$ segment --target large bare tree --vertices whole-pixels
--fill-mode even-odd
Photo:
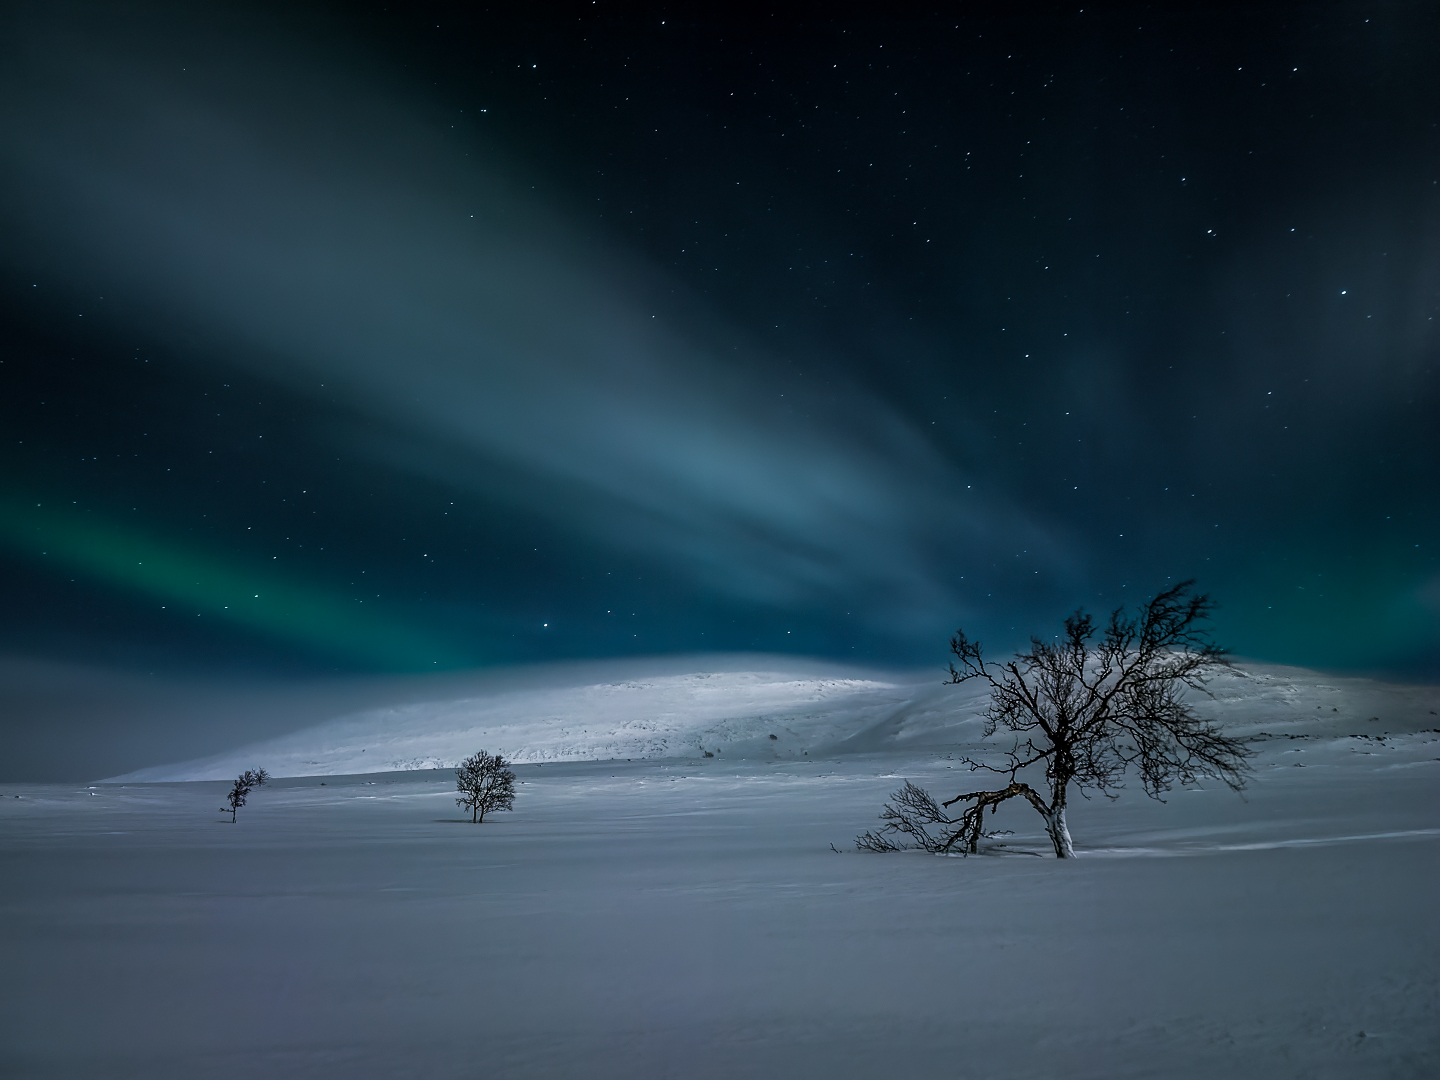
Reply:
[[[1112,798],[1133,767],[1147,795],[1160,800],[1175,785],[1214,777],[1238,792],[1245,784],[1251,752],[1241,740],[1225,736],[1215,723],[1200,719],[1183,697],[1187,689],[1204,692],[1207,677],[1231,665],[1224,650],[1211,643],[1202,624],[1215,606],[1207,596],[1193,592],[1194,581],[1185,581],[1159,594],[1133,616],[1118,607],[1101,632],[1083,608],[1065,620],[1065,633],[1052,643],[1032,637],[1030,649],[1003,663],[984,660],[981,644],[959,631],[951,641],[950,683],[985,682],[992,692],[983,730],[987,739],[1003,728],[1015,736],[1002,765],[965,758],[971,770],[1003,774],[1010,782],[1003,788],[964,793],[942,803],[909,781],[881,811],[885,825],[856,839],[861,850],[899,850],[898,834],[932,852],[977,852],[985,813],[1013,798],[1025,798],[1042,817],[1057,858],[1076,855],[1065,817],[1071,785],[1087,797],[1092,789]],[[1021,771],[1044,765],[1045,793],[1018,779]],[[965,807],[953,817],[948,809],[958,803]]]

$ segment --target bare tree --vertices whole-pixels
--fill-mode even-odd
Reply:
[[[463,794],[455,800],[459,807],[472,809],[472,822],[482,822],[486,812],[496,810],[509,810],[513,809],[515,774],[508,767],[508,763],[499,754],[491,755],[482,750],[464,760],[456,770],[458,791]]]
[[[264,786],[271,777],[263,768],[256,770],[247,770],[239,775],[227,797],[228,806],[220,808],[220,812],[231,812],[233,824],[239,808],[245,806],[248,796],[254,788]]]
[[[1012,798],[1024,797],[1042,817],[1057,858],[1076,855],[1066,821],[1067,798],[1072,784],[1087,799],[1092,789],[1113,799],[1133,766],[1147,795],[1160,801],[1174,784],[1188,785],[1203,777],[1218,779],[1237,792],[1243,788],[1252,751],[1240,740],[1225,736],[1215,723],[1199,719],[1183,698],[1186,688],[1204,692],[1208,676],[1231,665],[1224,650],[1211,643],[1201,625],[1215,606],[1187,580],[1159,594],[1132,617],[1117,607],[1099,638],[1093,618],[1080,609],[1066,620],[1064,634],[1055,644],[1031,637],[1031,649],[1002,664],[984,660],[981,645],[960,631],[951,640],[950,684],[982,679],[992,690],[983,730],[987,739],[1002,728],[1015,734],[1002,766],[963,758],[970,770],[1005,774],[1010,782],[1002,789],[968,792],[941,803],[908,781],[881,813],[882,829],[856,838],[860,849],[885,852],[903,846],[891,837],[902,833],[928,851],[976,853],[984,814]],[[1023,769],[1044,764],[1048,797],[1017,778]],[[970,804],[955,818],[946,811],[957,803]]]

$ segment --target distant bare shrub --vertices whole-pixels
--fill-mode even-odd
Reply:
[[[264,786],[270,778],[268,773],[263,769],[247,770],[239,775],[227,797],[228,806],[220,808],[220,812],[231,812],[233,824],[239,808],[245,806],[248,796],[254,788]]]
[[[480,750],[462,763],[456,770],[458,791],[462,794],[455,800],[459,807],[472,809],[472,822],[482,822],[486,812],[497,810],[509,810],[513,809],[515,775],[503,757]]]

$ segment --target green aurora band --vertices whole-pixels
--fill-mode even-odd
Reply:
[[[265,569],[252,568],[154,538],[128,526],[68,508],[52,509],[43,501],[25,501],[13,496],[0,496],[0,542],[40,562],[60,562],[107,585],[142,593],[196,611],[307,649],[392,671],[435,671],[475,666],[480,658],[463,654],[436,636],[384,616],[357,599],[342,598]]]

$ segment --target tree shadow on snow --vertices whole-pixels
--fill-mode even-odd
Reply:
[[[496,823],[492,821],[473,822],[458,818],[456,819],[432,819],[432,823],[452,823],[468,825],[491,825]]]

